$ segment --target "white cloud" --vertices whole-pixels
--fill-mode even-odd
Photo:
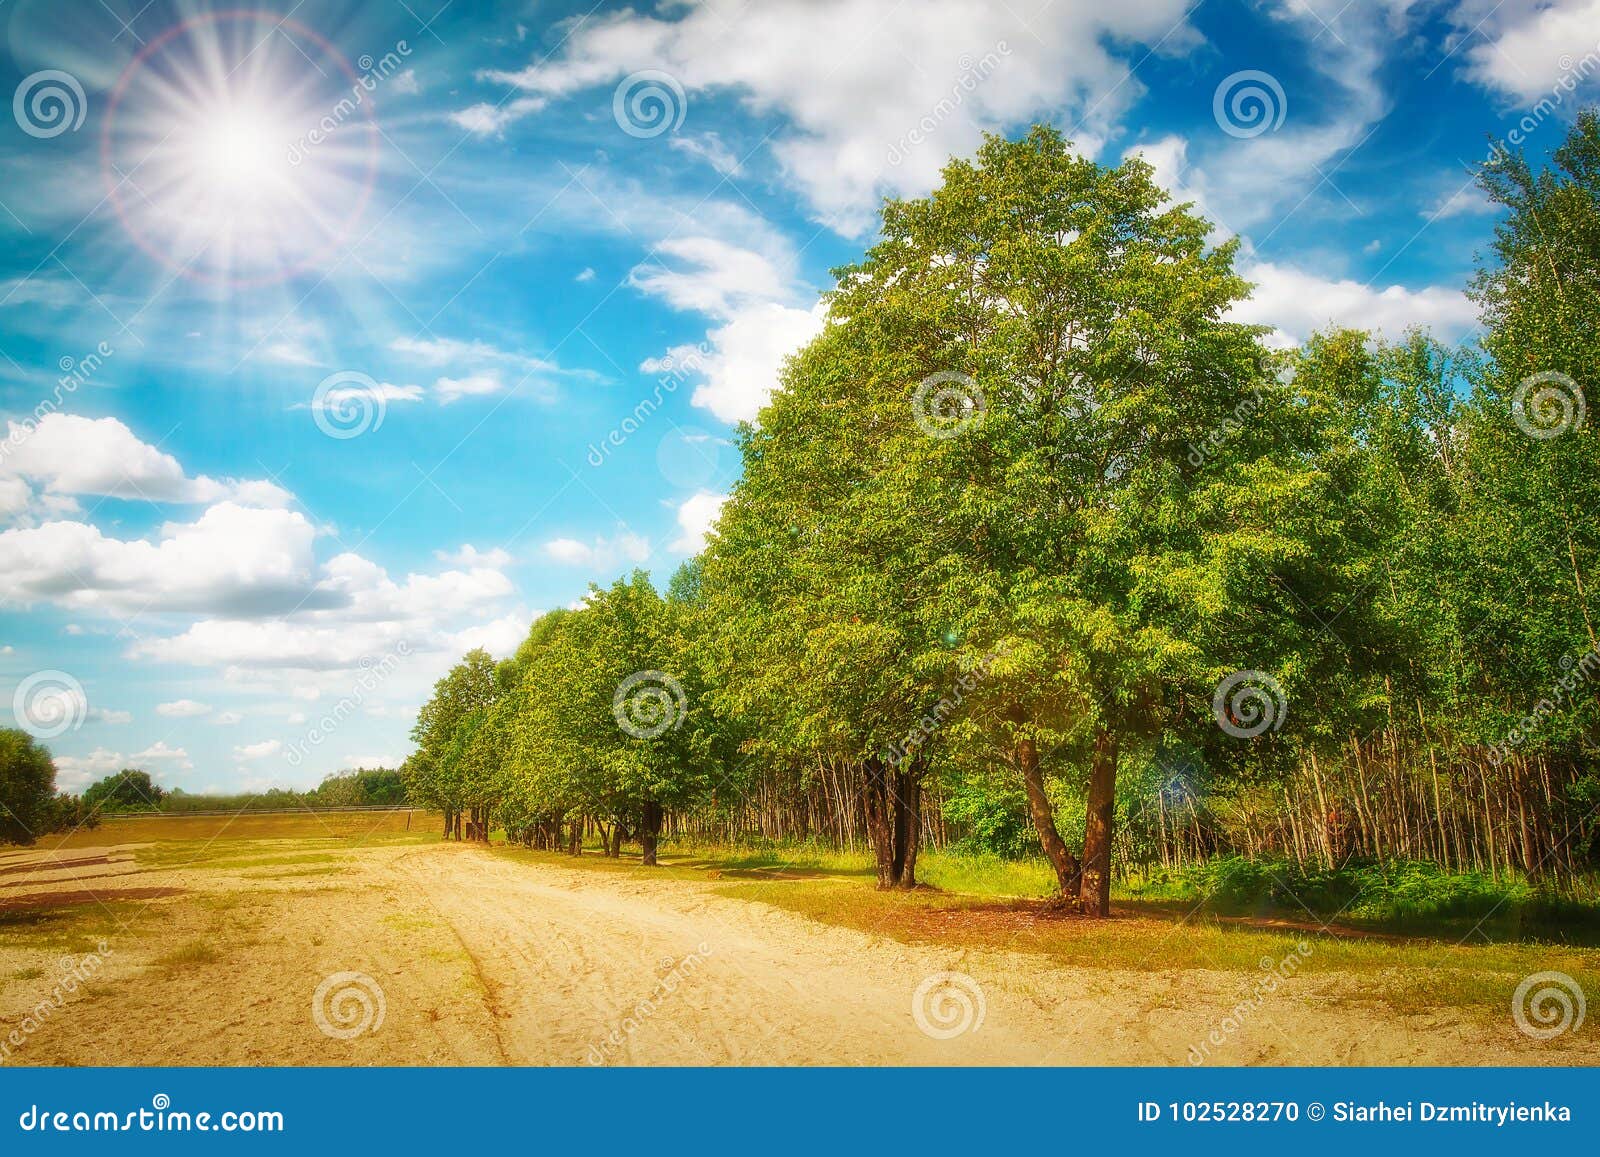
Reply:
[[[796,293],[790,281],[768,256],[709,236],[664,240],[657,245],[656,252],[680,262],[675,266],[654,262],[638,266],[630,273],[630,283],[642,291],[661,298],[675,309],[704,313],[719,318],[730,318],[753,303],[792,299]]]
[[[591,267],[587,267],[575,276],[574,281],[580,283],[586,283],[594,281],[597,275],[595,270]]]
[[[1251,299],[1234,308],[1231,320],[1271,326],[1273,345],[1288,346],[1303,340],[1313,332],[1333,326],[1358,328],[1382,333],[1396,339],[1410,326],[1428,326],[1445,339],[1460,335],[1476,321],[1476,308],[1460,290],[1431,286],[1416,291],[1395,284],[1379,289],[1351,279],[1330,280],[1291,266],[1266,262],[1243,265],[1240,273],[1257,285]]]
[[[265,614],[286,611],[304,603],[329,600],[313,583],[312,545],[316,530],[299,512],[252,508],[225,501],[211,507],[194,523],[167,523],[153,541],[113,539],[86,523],[60,521],[0,532],[0,597],[27,605],[46,600],[67,608],[92,608],[118,613],[179,610]]]
[[[707,535],[715,523],[729,495],[700,490],[678,506],[676,515],[681,534],[669,547],[672,551],[687,554],[696,553],[704,547]]]
[[[230,500],[261,506],[284,507],[293,497],[270,481],[244,482],[187,476],[175,458],[138,439],[125,424],[114,418],[91,419],[55,411],[41,419],[31,433],[17,423],[7,422],[12,449],[0,465],[0,475],[28,480],[49,494],[61,496],[83,495],[178,503],[207,503]],[[15,506],[14,486],[0,495],[0,506]]]
[[[788,275],[793,256],[780,251],[770,255],[709,237],[664,240],[656,249],[672,263],[655,262],[634,268],[629,281],[643,292],[661,298],[676,309],[702,313],[722,322],[707,332],[704,350],[682,345],[666,352],[674,364],[691,367],[698,382],[690,400],[728,423],[753,419],[776,387],[784,360],[821,332],[826,311],[819,305],[806,309],[795,304],[813,296]],[[645,364],[646,373],[664,365],[654,359]]]
[[[1463,54],[1469,79],[1515,100],[1531,102],[1550,95],[1564,76],[1575,86],[1587,80],[1590,93],[1600,73],[1600,0],[1461,0],[1452,16],[1468,46]]]
[[[525,116],[538,111],[545,106],[546,101],[540,98],[523,97],[499,104],[481,102],[450,114],[449,120],[460,128],[475,135],[499,137],[506,127]]]
[[[222,726],[228,726],[235,725],[243,721],[244,715],[235,711],[225,711],[214,716],[211,721],[213,725]]]
[[[117,725],[130,723],[133,718],[131,712],[119,710],[111,710],[99,708],[91,708],[88,713],[88,719],[110,725]]]
[[[323,409],[337,406],[340,402],[351,400],[358,402],[376,397],[385,403],[396,402],[402,403],[422,401],[423,387],[414,384],[400,385],[384,382],[367,385],[334,388],[327,391],[319,401]],[[312,403],[300,403],[295,408],[311,408]]]
[[[442,405],[468,397],[486,396],[502,392],[505,388],[505,383],[497,371],[489,371],[470,375],[458,379],[446,377],[437,378],[432,390]]]
[[[737,175],[741,168],[739,159],[726,145],[715,131],[697,135],[673,135],[670,139],[671,147],[704,161],[719,173],[726,175]]]
[[[487,551],[480,551],[470,544],[463,544],[459,550],[451,552],[439,550],[434,552],[434,557],[440,561],[451,565],[470,568],[479,567],[502,569],[513,562],[512,556],[506,551],[500,548],[494,548]]]
[[[277,753],[282,747],[281,740],[271,739],[252,744],[234,746],[233,753],[235,760],[240,762],[251,761],[265,758]]]
[[[779,374],[786,359],[819,334],[824,327],[825,309],[820,304],[808,311],[770,303],[750,308],[724,325],[713,329],[707,335],[714,352],[704,360],[703,383],[697,386],[690,401],[705,408],[724,421],[752,420],[779,384]]]
[[[1421,211],[1421,215],[1430,221],[1441,220],[1464,215],[1484,215],[1496,213],[1499,208],[1490,201],[1483,191],[1474,184],[1469,184],[1441,197],[1430,207]]]
[[[52,760],[57,772],[57,788],[71,791],[81,791],[96,780],[121,769],[129,763],[122,753],[98,746],[87,756],[54,755]]]
[[[647,539],[623,528],[617,535],[611,537],[599,536],[587,543],[572,538],[560,537],[545,542],[542,549],[547,557],[558,563],[598,570],[609,570],[623,562],[643,563],[650,557],[651,549]]]
[[[486,623],[470,627],[451,635],[447,650],[453,654],[462,654],[480,647],[496,658],[505,658],[513,654],[527,636],[530,624],[538,616],[519,609]]]
[[[756,111],[776,110],[787,122],[773,133],[773,155],[821,217],[834,219],[845,232],[858,233],[870,224],[881,194],[916,195],[931,188],[946,157],[972,152],[984,131],[1016,125],[1041,114],[1068,124],[1085,117],[1084,136],[1101,135],[1143,90],[1128,68],[1150,48],[1175,55],[1198,43],[1183,0],[1128,0],[1112,6],[1024,0],[992,5],[960,0],[928,0],[911,6],[892,0],[768,0],[754,7],[737,0],[709,0],[701,5],[662,8],[682,18],[669,20],[628,10],[584,22],[566,39],[559,56],[514,72],[489,72],[484,79],[513,86],[525,98],[553,99],[608,86],[641,69],[661,69],[683,86],[690,106],[710,93],[732,93]],[[509,107],[493,114],[478,106],[458,114],[458,122],[485,135],[499,135],[514,118]],[[544,107],[535,102],[517,112],[526,116]]]
[[[170,718],[190,718],[210,714],[213,710],[211,705],[189,699],[180,699],[158,704],[156,710],[159,715]]]

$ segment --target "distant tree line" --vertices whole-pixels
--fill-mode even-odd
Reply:
[[[363,805],[404,805],[408,800],[399,770],[362,768],[328,775],[317,788],[306,791],[280,789],[231,795],[195,794],[160,787],[146,770],[127,768],[102,778],[77,795],[56,791],[56,770],[49,751],[25,731],[14,728],[0,729],[0,844],[31,844],[44,835],[98,826],[102,815],[157,812],[240,811]]]

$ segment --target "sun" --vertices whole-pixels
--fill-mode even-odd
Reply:
[[[184,276],[230,285],[276,281],[325,263],[348,238],[372,191],[378,138],[369,94],[347,61],[325,40],[301,24],[262,12],[225,12],[190,19],[150,42],[123,72],[109,102],[102,147],[108,198],[129,235],[146,253]]]
[[[245,106],[227,109],[187,127],[183,144],[191,180],[211,195],[248,200],[287,194],[292,173],[288,171],[287,142],[294,140],[288,126],[275,120],[270,110]]]

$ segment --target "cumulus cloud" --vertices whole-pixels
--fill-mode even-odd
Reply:
[[[1114,5],[1071,4],[1040,0],[991,5],[945,0],[903,6],[894,0],[770,0],[753,8],[737,0],[710,0],[700,5],[663,7],[677,19],[628,11],[583,22],[565,41],[559,54],[516,71],[484,73],[483,80],[511,86],[528,105],[491,111],[480,105],[457,114],[457,124],[486,136],[500,135],[515,118],[539,112],[550,101],[611,84],[641,69],[659,69],[673,76],[691,103],[709,93],[732,93],[757,111],[778,110],[786,122],[772,134],[771,152],[819,217],[854,235],[867,229],[882,194],[918,195],[933,186],[946,156],[972,152],[984,133],[1042,115],[1068,123],[1082,119],[1084,136],[1100,136],[1143,90],[1128,65],[1151,49],[1174,55],[1199,43],[1184,0],[1130,0]],[[715,156],[703,138],[678,147]]]
[[[337,597],[315,585],[312,551],[315,529],[300,512],[245,507],[229,500],[210,507],[194,523],[166,523],[153,540],[111,538],[87,523],[60,521],[0,532],[0,597],[26,605],[41,602],[127,614],[145,611],[206,611],[251,614],[283,613],[309,604],[330,605]]]
[[[1375,331],[1395,339],[1410,326],[1428,326],[1444,337],[1459,336],[1476,321],[1476,308],[1461,290],[1432,287],[1414,290],[1396,284],[1378,288],[1350,279],[1330,279],[1287,265],[1268,262],[1245,263],[1240,272],[1257,285],[1251,298],[1234,309],[1232,320],[1273,327],[1272,344],[1290,347],[1316,331],[1338,325]]]
[[[191,718],[210,714],[213,710],[212,706],[192,699],[180,699],[158,704],[156,710],[159,715],[169,718]]]
[[[0,486],[0,510],[17,507],[17,481],[27,482],[54,496],[89,496],[188,504],[228,501],[266,507],[285,507],[293,496],[269,481],[216,480],[205,476],[189,477],[174,457],[139,439],[123,422],[114,418],[91,419],[55,411],[42,417],[31,431],[16,422],[8,422],[9,451],[0,462],[0,481],[10,479],[10,486]]]
[[[1460,0],[1452,14],[1464,47],[1465,73],[1470,79],[1509,98],[1529,103],[1550,95],[1559,83],[1568,83],[1594,93],[1600,72],[1600,0]]]
[[[650,557],[651,549],[648,539],[623,528],[614,536],[598,536],[587,542],[568,537],[557,537],[544,543],[542,549],[547,558],[561,564],[605,571],[609,570],[624,562],[643,563]]]
[[[729,495],[700,490],[678,506],[676,517],[681,535],[670,544],[669,549],[679,553],[690,554],[696,553],[704,547],[707,535],[715,523]]]
[[[252,744],[234,746],[233,751],[235,760],[242,762],[258,760],[275,754],[282,749],[282,741],[275,739],[271,739]]]

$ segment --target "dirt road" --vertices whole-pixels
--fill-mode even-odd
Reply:
[[[1401,1017],[1328,972],[1285,975],[1265,993],[1260,976],[1192,969],[1169,971],[1057,968],[1039,955],[909,946],[719,894],[711,883],[514,860],[466,845],[358,847],[315,856],[257,856],[232,863],[136,865],[127,851],[62,853],[57,865],[28,852],[0,862],[0,917],[17,897],[78,896],[83,921],[70,944],[41,946],[37,930],[15,944],[0,927],[0,1037],[19,1028],[51,989],[63,957],[98,956],[93,978],[34,1021],[10,1063],[215,1064],[1189,1064],[1200,1054],[1210,1063],[1363,1064],[1600,1063],[1593,1033],[1575,1034],[1554,1050],[1503,1024],[1452,1012]]]

